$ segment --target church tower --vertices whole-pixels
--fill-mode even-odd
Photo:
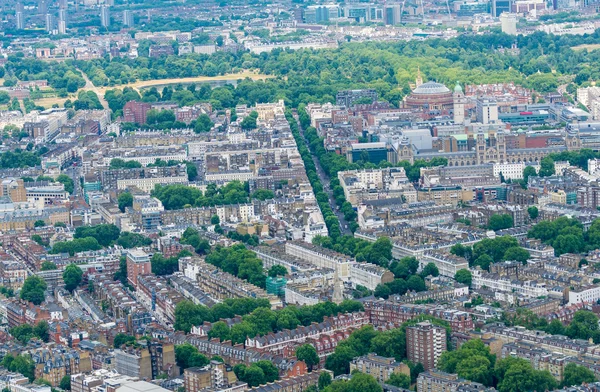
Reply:
[[[343,293],[343,283],[340,278],[339,275],[339,270],[338,272],[339,267],[336,265],[335,271],[334,274],[334,284],[332,298],[332,302],[338,305],[344,300]]]
[[[465,118],[465,104],[466,102],[463,90],[458,81],[454,89],[453,98],[453,118],[455,124],[464,124]]]
[[[581,149],[582,145],[579,133],[579,129],[578,129],[574,127],[570,126],[568,127],[567,128],[567,132],[565,138],[565,143],[568,151],[573,151]]]

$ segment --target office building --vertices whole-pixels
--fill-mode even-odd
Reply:
[[[492,0],[491,5],[492,3],[492,16],[497,17],[498,17],[503,13],[509,13],[511,12],[513,0]]]
[[[46,19],[46,31],[48,32],[52,32],[53,28],[54,19],[52,14],[48,13],[46,16],[45,21]]]
[[[24,14],[24,10],[23,5],[20,1],[18,4],[17,2],[16,8],[15,19],[16,29],[20,30],[25,28]]]
[[[304,19],[306,23],[319,23],[326,22],[339,17],[339,6],[332,4],[327,4],[325,5],[316,5],[308,6],[304,12]]]
[[[338,92],[336,96],[336,105],[338,106],[351,107],[355,102],[360,101],[360,102],[367,101],[374,102],[378,100],[378,95],[376,89],[358,89],[356,90],[343,90]]]
[[[133,26],[134,24],[133,13],[129,10],[124,10],[123,13],[123,25],[129,27]]]
[[[517,18],[515,14],[511,14],[506,12],[500,15],[501,27],[503,33],[510,35],[517,35]]]
[[[407,328],[406,332],[407,346],[407,358],[415,363],[420,363],[424,366],[425,370],[429,370],[435,368],[440,357],[447,349],[446,334],[445,328],[434,325],[430,321],[426,321]]]
[[[107,6],[102,6],[100,10],[101,26],[104,27],[109,27],[110,25],[110,8]]]
[[[498,107],[497,103],[494,99],[482,98],[478,98],[476,104],[476,116],[477,122],[484,124],[493,124],[498,122]]]

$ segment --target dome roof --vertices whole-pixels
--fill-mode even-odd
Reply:
[[[461,93],[463,92],[462,88],[459,83],[458,81],[455,86],[454,91],[456,93]]]
[[[449,93],[450,91],[447,87],[442,84],[436,82],[430,81],[423,84],[416,88],[413,92],[415,94],[434,94]]]

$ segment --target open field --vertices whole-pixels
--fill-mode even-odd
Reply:
[[[104,107],[107,109],[108,105],[104,100],[104,96],[107,90],[118,88],[119,89],[130,87],[138,90],[151,87],[163,87],[168,85],[217,82],[226,82],[249,78],[253,80],[263,80],[274,77],[270,75],[259,74],[251,71],[246,71],[236,74],[229,74],[212,77],[203,76],[184,78],[157,79],[142,81],[121,85],[96,87],[92,83],[82,71],[87,84],[80,91],[92,90],[96,93]],[[65,98],[54,97],[48,98],[44,98],[35,100],[35,104],[49,108],[54,104],[58,104],[62,107],[64,103],[67,99],[75,100],[77,96],[77,92]]]
[[[578,45],[570,48],[576,51],[587,49],[589,51],[593,50],[600,49],[600,44],[581,44],[583,45]]]
[[[37,105],[43,106],[46,108],[51,108],[53,104],[57,104],[61,107],[63,107],[64,102],[68,99],[74,100],[76,98],[72,96],[72,97],[61,98],[57,97],[51,97],[38,99],[34,101]]]
[[[249,78],[253,80],[263,80],[274,77],[270,75],[260,74],[249,71],[245,71],[237,74],[229,74],[211,77],[205,76],[182,78],[158,79],[143,81],[139,81],[132,83],[107,87],[98,87],[95,89],[104,94],[106,90],[117,88],[121,89],[125,87],[131,87],[138,90],[150,87],[183,84],[202,83],[219,82],[236,81],[236,80]]]

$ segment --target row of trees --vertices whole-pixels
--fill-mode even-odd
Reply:
[[[260,308],[243,317],[242,322],[234,325],[230,328],[225,322],[221,321],[214,323],[209,334],[209,338],[217,338],[221,341],[231,340],[235,344],[240,343],[244,343],[247,337],[253,337],[259,335],[264,335],[286,329],[290,330],[302,325],[310,325],[311,322],[321,322],[325,316],[331,316],[340,313],[355,312],[363,309],[360,303],[352,301],[346,301],[338,305],[328,302],[316,305],[303,307],[290,306],[278,311],[274,311],[267,308]]]
[[[159,276],[170,275],[179,270],[179,258],[184,257],[192,256],[192,253],[185,249],[179,252],[176,256],[166,257],[162,254],[157,252],[152,255],[151,261],[151,265],[152,273]]]
[[[556,256],[566,253],[581,253],[600,248],[600,219],[595,219],[588,230],[584,232],[583,225],[578,220],[566,217],[562,217],[553,221],[543,221],[535,225],[528,233],[528,238],[535,238],[540,240],[544,243],[553,246]]]
[[[227,248],[218,246],[215,250],[205,257],[206,262],[212,264],[222,270],[259,287],[266,288],[266,276],[263,271],[263,264],[253,251],[248,250],[243,244],[238,244]]]
[[[518,240],[510,236],[506,235],[492,239],[486,238],[474,244],[473,247],[463,245],[459,243],[454,245],[450,248],[450,252],[455,255],[462,257],[468,260],[471,267],[478,266],[485,270],[489,270],[489,265],[502,261],[518,261],[526,264],[530,256],[529,252],[520,246]]]
[[[600,330],[598,326],[598,318],[593,312],[585,310],[580,310],[575,313],[573,319],[566,328],[559,320],[555,319],[549,323],[545,318],[538,316],[528,309],[519,308],[514,311],[503,314],[503,320],[505,324],[510,326],[519,325],[534,330],[541,330],[554,335],[564,335],[574,339],[592,340],[596,343],[600,343]]]
[[[211,308],[201,305],[197,305],[190,301],[185,300],[178,303],[175,310],[175,321],[174,328],[179,331],[189,332],[192,326],[201,325],[204,321],[215,322],[222,318],[230,318],[236,315],[242,316],[250,313],[258,308],[270,308],[270,302],[266,299],[261,299],[241,298],[239,299],[227,299]]]
[[[17,168],[34,167],[40,165],[41,161],[39,153],[35,152],[25,151],[17,149],[13,151],[7,151],[3,153],[0,153],[0,169],[13,168]]]
[[[119,228],[112,224],[101,224],[93,226],[83,226],[76,229],[73,240],[60,242],[55,243],[49,253],[55,254],[62,253],[69,253],[71,256],[78,252],[96,250],[116,244],[128,249],[141,246],[147,246],[153,243],[151,239],[140,234],[128,232],[121,232]]]
[[[339,305],[329,302],[325,302],[310,306],[298,307],[290,306],[278,311],[271,311],[268,299],[228,299],[210,308],[200,305],[196,305],[189,301],[183,301],[177,304],[175,312],[175,329],[186,332],[190,331],[192,326],[200,325],[206,321],[214,323],[209,335],[212,338],[218,338],[222,341],[231,340],[236,343],[243,343],[248,336],[252,337],[283,329],[292,329],[302,325],[309,325],[313,322],[321,322],[325,317],[342,313],[355,312],[363,309],[360,303],[353,301],[344,301]],[[218,320],[237,316],[243,316],[242,322],[235,324],[230,328],[227,324]]]
[[[315,194],[317,202],[323,215],[328,231],[328,237],[316,236],[313,240],[313,244],[321,246],[355,257],[359,260],[363,260],[382,265],[387,265],[391,259],[391,241],[382,239],[375,245],[363,240],[350,235],[342,236],[340,228],[340,224],[339,220],[333,211],[329,203],[329,198],[322,185],[317,172],[316,167],[309,150],[305,143],[299,129],[298,123],[290,111],[286,111],[285,115],[297,145],[300,154],[303,160],[307,176]],[[310,124],[310,120],[303,107],[298,110],[300,123],[305,124],[307,119]],[[350,222],[351,229],[355,229],[359,226],[353,224],[354,222]],[[312,149],[317,144],[310,143]]]
[[[47,321],[43,320],[33,326],[28,324],[24,324],[11,328],[9,331],[12,336],[23,344],[27,344],[29,340],[35,337],[45,342],[49,342],[49,326]]]
[[[167,210],[173,210],[191,207],[206,207],[218,205],[225,205],[247,203],[249,199],[248,185],[239,181],[233,181],[219,188],[214,184],[209,184],[204,193],[198,189],[194,187],[177,184],[169,185],[156,185],[151,195],[159,199]]]
[[[235,374],[240,381],[245,382],[251,387],[256,387],[263,384],[273,382],[279,379],[279,371],[272,362],[266,360],[262,360],[254,363],[249,366],[242,364],[235,365],[233,370]]]
[[[386,298],[394,294],[403,295],[408,291],[418,292],[427,290],[424,279],[429,276],[439,276],[439,271],[437,267],[434,263],[427,264],[423,269],[420,274],[416,274],[420,264],[415,257],[404,257],[398,261],[394,261],[389,265],[389,269],[394,273],[395,278],[392,282],[378,285],[374,293],[375,297]]]

